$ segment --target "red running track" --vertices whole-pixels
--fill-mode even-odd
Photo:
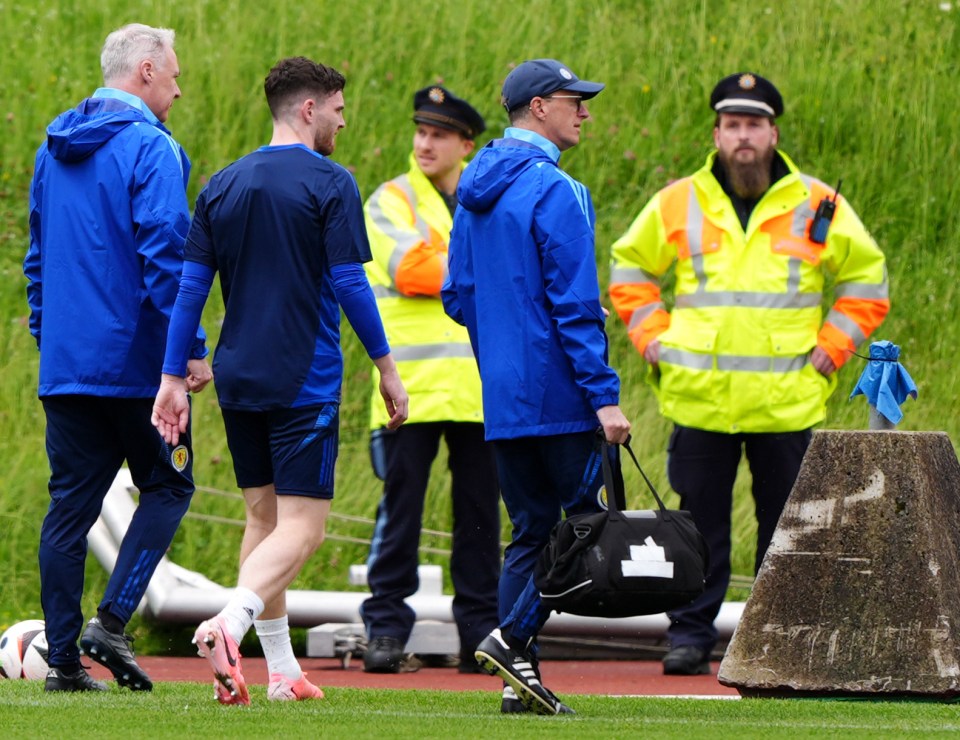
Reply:
[[[715,676],[720,663],[711,663],[712,674],[700,676],[663,676],[660,661],[543,660],[540,666],[545,685],[559,695],[572,694],[659,696],[739,696],[736,690],[719,684]],[[502,684],[499,679],[481,674],[459,674],[456,668],[422,668],[418,671],[398,674],[369,674],[362,671],[362,661],[354,661],[345,670],[337,659],[302,657],[299,662],[312,681],[322,688],[335,687],[402,689],[428,689],[458,691],[485,690],[499,691]],[[137,661],[155,682],[172,681],[206,682],[212,678],[207,662],[201,657],[170,657],[140,656]],[[249,684],[266,684],[268,679],[263,658],[244,658],[243,663],[244,676]],[[99,679],[112,679],[110,672],[95,663],[90,673]]]

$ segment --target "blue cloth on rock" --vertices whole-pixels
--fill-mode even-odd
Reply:
[[[871,405],[882,415],[895,425],[904,418],[900,406],[909,395],[916,399],[918,395],[917,386],[908,372],[898,361],[900,350],[899,346],[886,340],[870,343],[870,360],[860,377],[850,397],[851,399],[859,394],[863,394]]]

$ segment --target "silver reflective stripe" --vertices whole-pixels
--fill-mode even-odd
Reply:
[[[717,366],[718,370],[733,371],[766,372],[783,373],[800,370],[807,364],[808,356],[804,354],[791,357],[768,357],[723,355],[717,356]]]
[[[807,222],[815,216],[814,212],[810,207],[808,194],[807,199],[793,209],[790,232],[792,237],[803,240],[807,239]],[[786,290],[788,294],[796,295],[799,291],[802,275],[803,261],[799,257],[791,256],[788,260],[788,274]],[[811,180],[808,176],[800,175],[801,179],[809,192],[811,189]],[[819,297],[817,303],[819,304]]]
[[[610,280],[610,284],[629,283],[651,283],[659,287],[660,283],[657,277],[639,268],[616,267],[611,269]]]
[[[804,354],[791,357],[774,357],[772,371],[780,373],[799,371],[809,364],[810,358],[809,354]]]
[[[388,262],[388,273],[391,279],[395,282],[397,271],[402,260],[411,249],[418,244],[429,239],[429,224],[417,213],[416,206],[417,200],[406,174],[383,186],[385,188],[391,184],[397,187],[404,195],[415,219],[413,226],[418,234],[411,234],[404,232],[398,232],[397,228],[385,215],[379,205],[379,196],[371,200],[369,211],[371,218],[378,228],[396,241],[395,245]]]
[[[678,295],[675,304],[677,308],[743,307],[748,308],[792,309],[816,307],[820,305],[822,297],[820,293],[796,293],[792,294],[770,293],[739,291],[717,291],[692,294]]]
[[[841,312],[832,309],[827,316],[826,321],[847,334],[852,340],[855,346],[858,346],[864,342],[866,337],[856,322]]]
[[[660,355],[661,362],[697,370],[712,370],[716,359],[716,369],[723,371],[767,372],[782,373],[799,371],[810,361],[807,354],[785,357],[769,357],[726,355],[708,355],[689,352],[672,348],[661,348]]]
[[[689,352],[673,348],[661,347],[660,354],[660,362],[700,370],[709,370],[713,369],[713,355],[707,355]]]
[[[792,296],[798,295],[800,285],[802,261],[796,257],[789,257],[788,263],[787,293]]]
[[[888,299],[888,285],[886,281],[880,284],[846,283],[836,285],[834,289],[834,295],[838,298],[843,297],[882,300]]]
[[[418,345],[393,347],[391,351],[396,362],[432,359],[455,358],[474,358],[473,352],[469,343],[445,343],[441,344]]]
[[[791,230],[792,235],[803,240],[807,237],[807,222],[815,217],[815,211],[811,208],[809,196],[812,192],[813,179],[808,176],[801,174],[800,178],[808,191],[807,198],[805,202],[795,207],[793,214],[793,218]]]
[[[377,284],[375,285],[370,285],[376,299],[385,298],[398,298],[405,297],[400,293],[386,286]]]
[[[696,196],[695,187],[689,186],[687,228],[688,242],[691,260],[691,267],[697,280],[697,293],[703,292],[706,288],[706,275],[703,264],[703,234],[705,218]]]
[[[665,308],[664,304],[661,302],[657,302],[642,306],[634,311],[631,316],[628,329],[632,331],[635,328],[646,318],[657,310],[661,310]]]

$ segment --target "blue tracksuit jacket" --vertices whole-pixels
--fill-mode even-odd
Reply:
[[[449,248],[449,275],[441,294],[446,312],[467,327],[481,374],[486,437],[490,440],[562,434],[593,430],[599,425],[595,410],[619,402],[619,378],[607,362],[608,346],[600,300],[594,245],[594,210],[588,190],[557,167],[555,159],[535,143],[511,137],[492,141],[466,167],[458,188],[459,207],[456,213]]]
[[[189,220],[186,187],[191,163],[167,130],[137,98],[105,88],[55,119],[47,129],[47,140],[38,150],[30,196],[30,245],[24,263],[30,312],[30,330],[40,348],[39,396],[73,394],[135,398],[153,397],[158,389],[168,322],[177,293]],[[206,356],[201,329],[192,348],[191,357]]]

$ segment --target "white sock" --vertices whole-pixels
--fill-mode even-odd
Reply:
[[[290,636],[288,618],[286,614],[279,618],[267,620],[256,620],[254,624],[267,664],[269,674],[280,674],[292,680],[298,680],[303,673],[293,651]]]
[[[239,644],[256,619],[264,609],[264,603],[254,591],[241,587],[237,587],[228,602],[219,615],[223,617],[230,634]]]

